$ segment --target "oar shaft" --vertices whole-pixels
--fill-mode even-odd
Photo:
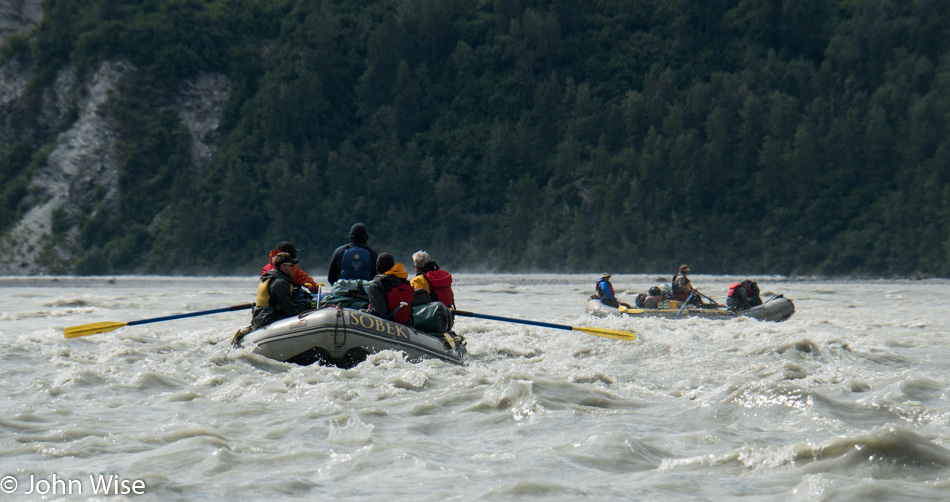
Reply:
[[[249,303],[234,306],[197,312],[168,316],[124,322],[101,322],[83,325],[64,328],[64,336],[67,338],[73,338],[112,331],[121,327],[191,317],[230,311],[247,309],[253,307],[254,303]]]
[[[455,310],[454,313],[462,316],[487,319],[492,320],[504,321],[523,324],[544,327],[567,330],[571,330],[575,329],[571,326],[534,321],[510,318],[470,312],[465,311]]]
[[[254,303],[249,303],[222,308],[196,312],[146,319],[131,321],[126,324],[129,326],[178,319],[198,316],[231,311],[247,309],[253,307]]]
[[[721,306],[717,301],[710,297],[700,292],[696,291],[700,296],[708,300],[718,307]]]
[[[696,292],[692,292],[676,314],[678,316],[682,311],[688,304]]]
[[[636,340],[637,337],[635,333],[611,329],[592,327],[579,327],[510,318],[470,312],[466,311],[454,310],[455,315],[479,318],[500,321],[550,328],[574,331],[580,331],[587,334],[625,340]]]

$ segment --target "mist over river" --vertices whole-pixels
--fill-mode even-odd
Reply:
[[[466,337],[470,359],[461,367],[437,361],[408,363],[398,351],[375,354],[353,369],[283,364],[228,345],[233,332],[250,321],[246,310],[120,328],[106,333],[65,340],[62,328],[103,321],[123,322],[252,303],[258,278],[96,277],[0,277],[0,380],[0,487],[3,500],[73,499],[134,500],[598,500],[948,500],[950,486],[950,280],[839,281],[757,276],[765,299],[780,292],[795,302],[796,314],[786,322],[592,318],[583,311],[598,275],[508,275],[456,274],[454,288],[458,307],[478,313],[577,326],[594,326],[637,332],[633,342],[562,330],[473,318],[456,318],[455,331]],[[656,275],[614,275],[612,281],[622,300],[659,283]],[[723,303],[728,285],[741,277],[690,275],[694,286]],[[111,497],[103,498],[94,481],[114,481]]]

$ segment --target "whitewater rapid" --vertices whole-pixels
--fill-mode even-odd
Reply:
[[[950,282],[943,280],[834,281],[809,278],[756,277],[765,295],[778,292],[795,301],[796,314],[787,322],[590,318],[583,309],[598,275],[455,275],[456,302],[463,310],[535,321],[634,331],[640,338],[631,342],[560,330],[470,318],[457,318],[455,330],[466,337],[470,356],[465,367],[430,360],[413,365],[396,352],[378,353],[353,369],[285,365],[228,345],[233,331],[249,322],[248,310],[122,328],[101,334],[65,340],[62,328],[102,321],[124,322],[253,302],[256,277],[0,277],[0,376],[4,386],[0,403],[0,486],[6,500],[97,499],[95,480],[116,481],[113,500],[258,500],[272,498],[374,500],[383,497],[399,500],[710,500],[945,500],[950,492]],[[627,299],[659,282],[657,275],[613,275],[613,285]],[[695,275],[692,284],[721,302],[733,278]]]

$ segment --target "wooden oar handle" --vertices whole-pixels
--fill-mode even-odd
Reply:
[[[715,306],[720,307],[721,305],[714,299],[696,290],[695,292],[699,294],[702,297],[712,302]]]

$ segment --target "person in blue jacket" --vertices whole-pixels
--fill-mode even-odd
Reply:
[[[622,305],[627,308],[631,308],[630,304],[619,302],[617,299],[612,285],[610,281],[611,274],[605,272],[595,284],[595,293],[594,297],[600,300],[603,304],[611,307],[618,308]]]
[[[378,253],[367,245],[369,234],[366,226],[362,223],[356,223],[351,227],[348,243],[340,246],[335,250],[330,260],[328,271],[328,281],[331,285],[340,279],[353,279],[372,280],[377,274],[377,263]]]

